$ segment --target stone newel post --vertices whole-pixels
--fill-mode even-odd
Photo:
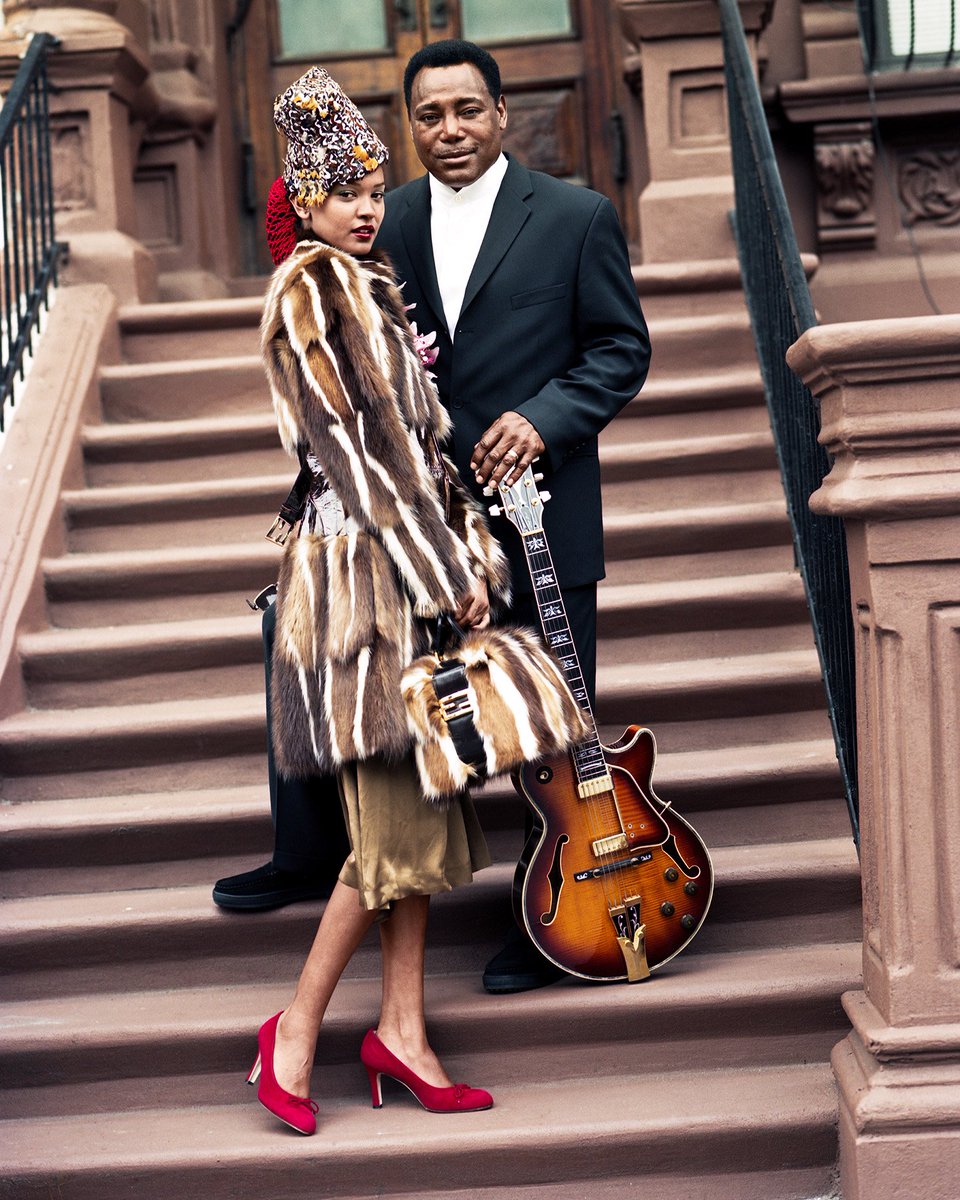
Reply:
[[[734,257],[735,247],[727,216],[734,204],[724,77],[720,18],[716,0],[616,0],[621,30],[632,52],[624,64],[628,82],[639,96],[650,177],[638,200],[644,263],[670,263],[679,260],[706,260]],[[757,35],[769,16],[773,0],[738,0],[750,47],[755,54]]]
[[[147,12],[145,0],[86,0],[57,4],[36,0],[3,0],[7,36],[0,50],[0,75],[13,79],[20,49],[15,39],[37,31],[49,32],[61,40],[60,49],[49,56],[51,145],[57,237],[69,243],[71,257],[62,277],[65,283],[106,282],[122,303],[156,298],[156,265],[138,237],[132,176],[138,138],[153,99],[145,86],[152,68],[145,47],[147,39]]]
[[[840,1151],[843,1200],[956,1200],[960,1177],[960,316],[824,326],[806,332],[787,358],[822,403],[822,440],[834,458],[833,468],[810,502],[815,511],[840,515],[846,524],[857,647],[858,726],[864,903],[863,990],[843,997],[853,1032],[834,1050],[833,1063],[840,1091]]]

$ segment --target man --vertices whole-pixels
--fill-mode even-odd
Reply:
[[[377,245],[390,254],[420,330],[437,330],[436,385],[454,420],[452,455],[463,478],[478,491],[504,479],[511,484],[535,457],[553,498],[544,510],[544,525],[586,685],[593,701],[596,663],[596,586],[604,571],[597,434],[640,389],[649,365],[649,342],[631,274],[625,242],[613,206],[601,195],[529,170],[501,151],[508,115],[495,59],[473,43],[452,40],[429,44],[412,57],[405,71],[404,90],[414,144],[428,175],[388,193],[387,211]],[[549,983],[560,974],[515,930],[505,948],[486,968],[483,985],[493,992],[519,991]],[[539,627],[520,537],[502,519],[494,527],[512,564],[516,600],[504,618]]]

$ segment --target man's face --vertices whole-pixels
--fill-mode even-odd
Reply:
[[[480,71],[473,64],[465,63],[460,65],[422,69],[414,79],[411,92],[410,120],[412,136],[419,159],[426,169],[441,182],[457,190],[471,184],[481,177],[501,154],[503,132],[507,123],[506,105],[502,95],[496,104],[488,92]]]

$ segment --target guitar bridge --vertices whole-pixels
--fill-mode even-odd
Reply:
[[[649,977],[651,971],[646,958],[645,941],[645,925],[640,921],[641,898],[637,896],[625,900],[622,904],[610,907],[610,914],[617,931],[617,940],[625,961],[628,982],[637,982]]]

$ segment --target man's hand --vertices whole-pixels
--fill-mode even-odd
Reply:
[[[484,579],[476,579],[471,590],[461,597],[455,616],[456,622],[466,628],[484,628],[490,624],[488,588]]]
[[[474,448],[470,464],[479,485],[495,486],[504,480],[509,487],[519,478],[523,471],[546,448],[537,430],[526,418],[513,410],[502,414],[485,432]]]

